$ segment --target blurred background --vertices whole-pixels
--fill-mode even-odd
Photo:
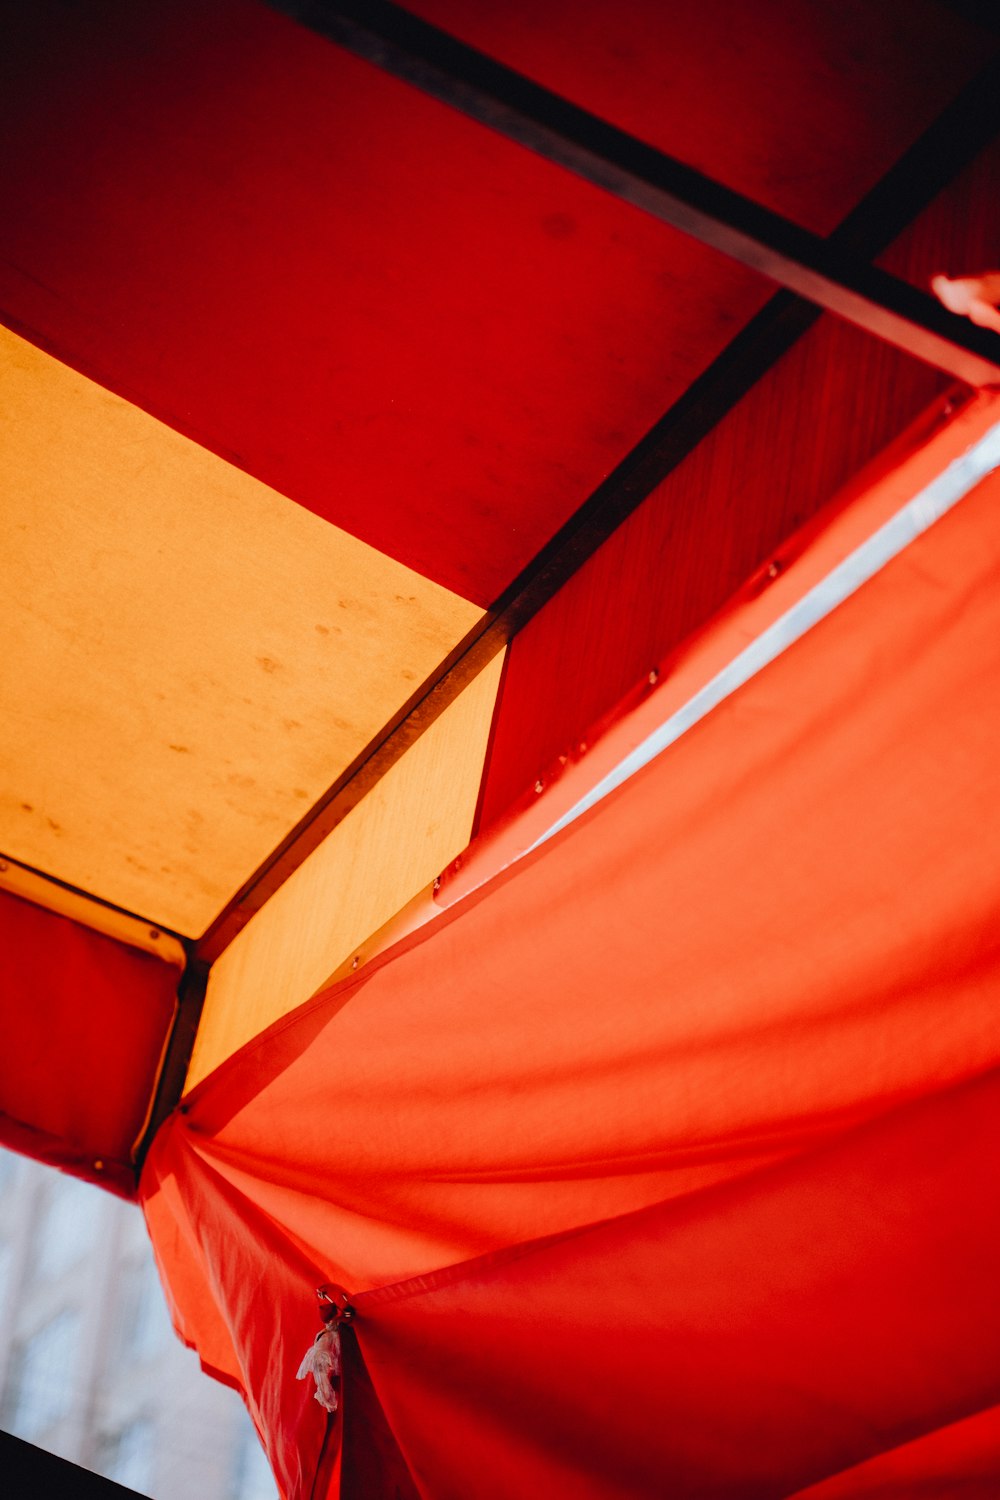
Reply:
[[[157,1500],[277,1500],[278,1493],[255,1431],[238,1395],[202,1373],[197,1357],[173,1334],[140,1210],[133,1204],[0,1148],[0,1428]]]

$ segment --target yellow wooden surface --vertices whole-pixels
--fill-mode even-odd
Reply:
[[[447,709],[283,885],[219,958],[211,970],[205,1005],[186,1084],[192,1086],[249,1039],[315,993],[349,955],[442,870],[469,840],[502,660],[501,652]]]
[[[182,934],[197,936],[267,854],[481,614],[480,610],[310,513],[14,335],[0,328],[0,568],[4,600],[0,670],[0,851]]]
[[[188,961],[184,945],[173,935],[70,888],[8,858],[0,858],[0,889],[113,939],[125,946],[139,949],[182,971]]]

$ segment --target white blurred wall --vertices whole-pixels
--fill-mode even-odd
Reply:
[[[252,1426],[237,1395],[201,1373],[197,1358],[172,1333],[140,1210],[103,1191],[0,1149],[0,1427],[157,1500],[275,1500],[277,1493]]]

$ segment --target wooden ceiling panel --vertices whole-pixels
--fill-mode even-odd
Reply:
[[[306,511],[9,332],[0,330],[3,400],[0,429],[4,458],[2,540],[5,622],[0,684],[6,727],[0,746],[0,851],[183,934],[198,935],[225,901],[480,615],[478,609]]]
[[[313,853],[240,933],[212,968],[186,1087],[191,1088],[243,1044],[310,997],[360,945],[424,887],[466,846],[470,837],[503,657],[501,651]]]

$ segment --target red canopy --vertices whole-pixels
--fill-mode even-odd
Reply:
[[[988,1156],[997,1067],[993,671],[1000,638],[995,476],[606,798],[530,853],[571,805],[995,423],[998,341],[945,311],[925,291],[932,272],[981,270],[1000,244],[1000,36],[985,7],[816,0],[597,1],[173,0],[12,3],[0,71],[0,424],[7,481],[0,824],[0,951],[13,953],[0,1077],[0,1133],[24,1151],[141,1195],[180,1332],[249,1401],[289,1500],[398,1493],[437,1497],[949,1494],[999,1488]],[[328,1424],[294,1373],[317,1327],[315,1286],[333,1281],[350,1297],[342,1417]]]
[[[837,610],[605,801],[421,932],[265,1033],[193,1091],[156,1140],[143,1177],[144,1206],[180,1327],[208,1361],[246,1389],[288,1496],[308,1496],[324,1423],[293,1377],[316,1324],[312,1286],[334,1281],[356,1300],[354,1335],[420,1495],[568,1495],[786,1495],[900,1447],[903,1475],[917,1439],[947,1451],[946,1430],[997,1403],[993,1174],[997,1099],[994,764],[1000,712],[988,688],[1000,648],[1000,478],[986,481]],[[957,1484],[967,1457],[962,1442],[940,1491]]]

